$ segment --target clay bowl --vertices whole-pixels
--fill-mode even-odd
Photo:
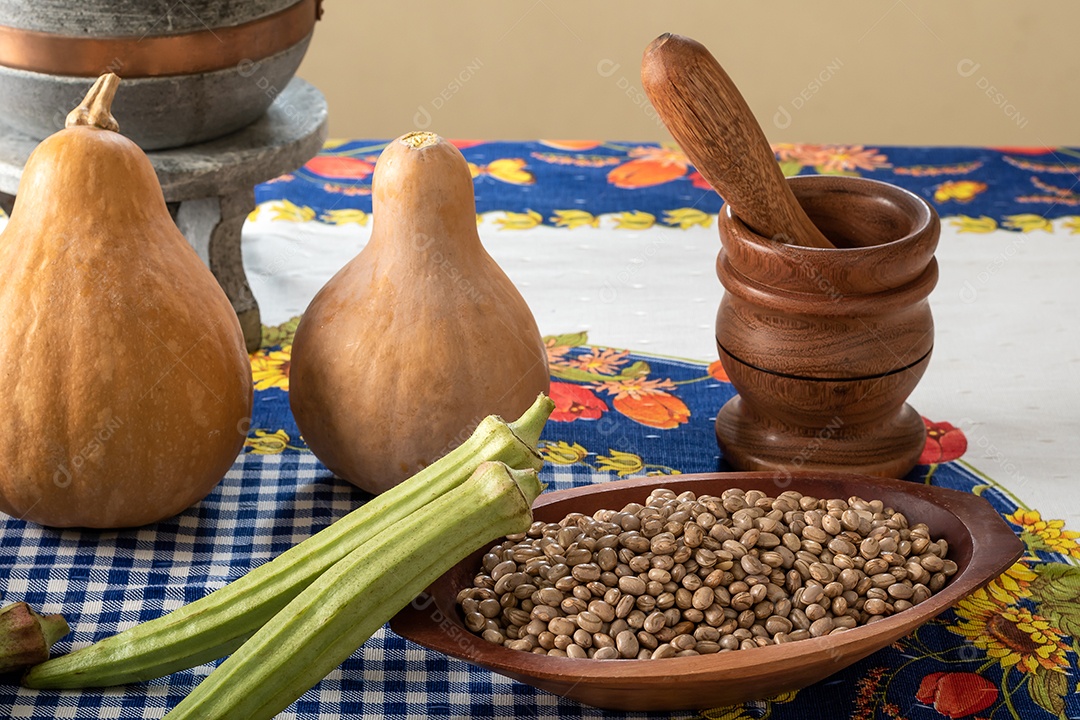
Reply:
[[[556,522],[572,511],[590,514],[599,509],[618,509],[630,502],[643,502],[651,490],[660,488],[718,495],[727,488],[759,489],[773,496],[788,489],[824,498],[858,495],[868,500],[877,499],[905,513],[912,522],[926,522],[935,537],[944,537],[950,545],[949,557],[957,563],[959,570],[943,590],[916,606],[881,621],[832,636],[714,655],[658,660],[599,660],[546,657],[493,645],[467,631],[455,602],[457,592],[470,584],[487,546],[454,567],[390,622],[393,631],[424,646],[581,703],[609,709],[634,710],[700,709],[742,702],[808,686],[896,641],[999,575],[1021,555],[1024,546],[986,500],[967,493],[896,480],[840,473],[795,472],[791,473],[732,473],[638,478],[543,494],[534,505],[534,518]]]

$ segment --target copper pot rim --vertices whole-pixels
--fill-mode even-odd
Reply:
[[[321,0],[299,0],[285,9],[238,25],[200,30],[172,35],[111,37],[63,35],[0,25],[0,67],[48,75],[93,78],[110,71],[130,79],[179,76],[213,72],[233,68],[242,74],[256,69],[258,62],[282,52],[306,40],[310,36],[321,13]]]

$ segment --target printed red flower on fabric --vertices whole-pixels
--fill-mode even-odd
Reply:
[[[710,183],[702,176],[700,172],[695,170],[689,176],[693,187],[698,189],[709,190],[713,189]]]
[[[996,685],[979,675],[969,672],[935,672],[924,677],[916,694],[916,698],[919,702],[931,705],[944,716],[953,719],[966,717],[985,710],[997,700],[999,691]]]
[[[609,409],[606,403],[586,387],[569,383],[551,382],[549,394],[556,406],[550,417],[552,421],[569,422],[580,419],[593,420],[598,419]]]
[[[635,189],[659,185],[685,176],[688,170],[689,162],[685,154],[675,146],[663,146],[659,147],[640,147],[631,149],[627,155],[633,159],[612,169],[607,176],[608,182],[622,189]]]
[[[993,146],[988,149],[990,149],[1009,154],[1018,155],[1041,155],[1048,154],[1056,149],[1053,147],[1037,147],[1021,146],[1017,147],[1011,146]]]
[[[319,155],[307,162],[304,167],[311,172],[325,178],[346,179],[363,179],[373,173],[374,165],[366,161],[357,158],[328,155]]]
[[[926,444],[918,460],[919,464],[937,464],[952,461],[962,456],[967,451],[967,440],[963,432],[948,422],[933,422],[924,417],[923,420],[927,429]]]

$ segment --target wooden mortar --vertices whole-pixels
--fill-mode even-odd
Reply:
[[[716,434],[726,460],[740,470],[842,470],[902,478],[915,464],[925,444],[925,429],[920,415],[905,402],[927,367],[933,346],[933,322],[927,298],[939,276],[934,255],[941,227],[936,213],[925,201],[902,188],[862,178],[839,176],[791,177],[789,186],[812,221],[836,247],[831,249],[789,245],[751,231],[726,205],[721,209],[718,225],[722,246],[717,259],[717,274],[726,291],[717,315],[716,336],[720,359],[738,394],[716,416]]]

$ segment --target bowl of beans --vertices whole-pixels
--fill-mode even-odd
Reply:
[[[596,707],[629,710],[697,709],[747,701],[807,686],[892,643],[996,577],[1020,557],[1023,545],[987,501],[971,494],[909,482],[838,473],[726,473],[638,478],[545,493],[533,505],[534,522],[528,531],[491,544],[455,566],[391,621],[393,631],[422,645],[548,691]]]

